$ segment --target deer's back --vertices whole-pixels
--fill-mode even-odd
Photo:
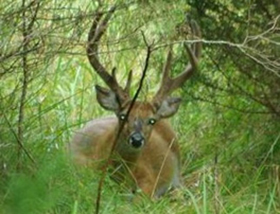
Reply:
[[[84,164],[88,165],[95,164],[95,162],[104,161],[109,156],[110,150],[114,141],[114,135],[117,122],[117,118],[113,117],[109,117],[94,119],[87,123],[86,126],[79,130],[74,134],[72,142],[70,144],[70,151],[75,161],[79,164]]]

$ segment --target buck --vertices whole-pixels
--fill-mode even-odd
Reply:
[[[140,188],[145,194],[151,197],[157,198],[161,196],[170,188],[175,188],[180,186],[180,154],[176,135],[167,119],[176,113],[180,105],[181,99],[177,97],[171,97],[170,94],[175,90],[181,87],[197,68],[199,59],[201,54],[201,43],[194,43],[190,48],[186,43],[184,46],[189,57],[189,63],[183,71],[177,76],[173,78],[170,75],[172,56],[171,48],[168,53],[166,62],[163,69],[163,75],[161,84],[158,91],[150,102],[133,101],[129,94],[132,77],[132,72],[129,73],[125,87],[121,87],[117,81],[115,69],[113,69],[111,74],[107,71],[98,58],[98,45],[111,17],[115,10],[113,7],[104,17],[104,13],[97,13],[93,21],[88,37],[87,57],[91,65],[97,73],[110,89],[96,85],[97,102],[105,109],[114,112],[116,116],[111,116],[92,120],[86,124],[84,128],[76,132],[70,145],[71,150],[75,160],[77,163],[93,167],[100,170],[108,160],[113,171],[112,176],[116,181],[128,184],[133,191]],[[191,28],[195,36],[200,37],[200,31],[198,26],[195,21],[191,21]]]

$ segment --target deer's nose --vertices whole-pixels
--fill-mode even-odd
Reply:
[[[131,146],[135,148],[139,148],[143,146],[144,144],[144,138],[142,134],[138,132],[133,133],[130,137],[129,142]]]

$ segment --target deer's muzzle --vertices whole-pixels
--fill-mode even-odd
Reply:
[[[131,135],[129,139],[129,144],[133,147],[137,149],[142,147],[144,145],[145,141],[144,136],[139,132],[135,132],[132,134]]]

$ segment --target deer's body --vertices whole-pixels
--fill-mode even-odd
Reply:
[[[200,56],[201,50],[201,43],[199,42],[193,45],[192,49],[185,43],[183,43],[189,57],[189,62],[184,71],[174,78],[170,77],[170,70],[172,58],[172,50],[169,51],[166,62],[163,69],[163,75],[162,82],[158,91],[150,102],[142,102],[130,97],[130,88],[132,76],[132,72],[129,72],[127,83],[125,87],[121,87],[117,81],[114,68],[111,75],[98,59],[98,45],[100,40],[106,29],[108,22],[115,11],[116,7],[112,7],[106,14],[102,20],[104,13],[96,13],[88,37],[87,55],[90,63],[97,73],[103,80],[110,89],[96,85],[97,102],[105,109],[115,113],[115,117],[110,117],[92,120],[82,129],[76,133],[73,140],[70,145],[72,153],[76,161],[81,164],[92,166],[98,169],[104,167],[104,162],[110,163],[115,172],[111,175],[117,182],[124,182],[132,185],[132,189],[141,188],[144,193],[152,197],[158,197],[165,193],[170,187],[176,187],[180,185],[180,155],[175,133],[172,128],[167,119],[176,113],[182,99],[169,96],[173,91],[182,86],[197,68],[197,62]],[[193,32],[196,36],[200,36],[200,31],[196,23],[192,19],[190,25]],[[148,50],[145,69],[147,69],[148,65],[149,57],[151,53],[151,47],[147,47]]]
[[[146,140],[145,144],[140,150],[132,148],[127,142],[127,133],[122,133],[117,140],[116,138],[119,127],[118,124],[118,119],[114,116],[91,120],[85,127],[75,133],[71,146],[72,153],[77,163],[84,165],[92,166],[97,169],[103,167],[110,155],[114,142],[116,142],[116,148],[113,154],[111,164],[116,169],[112,177],[119,182],[126,182],[133,183],[133,187],[139,187],[148,195],[158,197],[164,193],[171,187],[178,187],[180,184],[180,155],[175,133],[172,128],[168,120],[161,120],[154,124],[151,133]],[[151,106],[141,102],[135,104],[134,109],[130,112],[137,114],[133,110],[138,111],[144,110],[138,106]],[[145,114],[141,117],[147,117]],[[147,109],[145,112],[149,112]]]

